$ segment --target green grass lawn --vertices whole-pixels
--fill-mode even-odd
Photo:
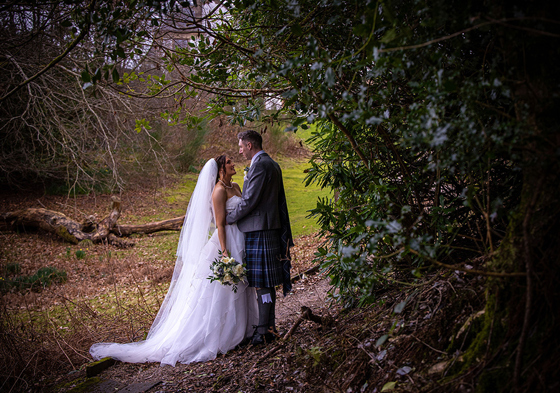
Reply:
[[[315,208],[318,197],[325,197],[332,194],[327,190],[322,190],[317,186],[312,184],[306,188],[304,182],[306,175],[305,171],[310,165],[306,160],[278,159],[283,172],[283,178],[291,224],[294,239],[295,238],[317,232],[319,228],[315,219],[307,218],[309,214],[309,210]],[[169,203],[173,203],[182,207],[175,212],[179,215],[184,214],[184,210],[196,183],[196,175],[188,174],[184,178],[177,186],[166,191],[166,198]],[[236,182],[243,188],[243,163],[239,162],[236,166],[237,173],[233,179]],[[148,222],[149,218],[143,218]]]
[[[325,197],[332,194],[327,190],[322,190],[314,184],[305,187],[305,181],[306,175],[305,170],[310,167],[309,163],[305,160],[284,160],[280,159],[278,161],[282,169],[284,185],[285,189],[293,238],[317,232],[320,228],[314,218],[306,218],[309,214],[309,210],[315,208],[318,197]],[[236,175],[233,180],[243,187],[243,180],[242,175]],[[237,171],[242,174],[242,167]]]

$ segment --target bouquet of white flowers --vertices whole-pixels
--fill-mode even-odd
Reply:
[[[245,264],[240,263],[230,256],[224,256],[220,250],[219,257],[211,263],[210,268],[213,274],[207,278],[212,281],[218,281],[223,285],[231,285],[234,292],[237,292],[237,284],[240,282],[246,283],[246,271]]]

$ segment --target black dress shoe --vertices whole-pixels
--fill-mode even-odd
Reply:
[[[270,332],[266,332],[264,336],[264,341],[265,339],[266,343],[270,343],[276,340],[277,338],[277,337],[274,333]]]
[[[246,337],[234,348],[237,349],[243,348],[251,344],[252,340],[252,337]]]
[[[256,346],[260,345],[265,344],[265,335],[263,335],[257,332],[256,331],[252,337],[251,342],[252,345]]]

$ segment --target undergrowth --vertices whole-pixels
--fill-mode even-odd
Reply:
[[[67,279],[67,273],[54,267],[42,267],[34,275],[17,275],[21,270],[20,264],[15,263],[9,263],[2,268],[2,275],[0,278],[0,292],[6,292],[12,290],[20,291],[24,290],[39,291],[55,283],[64,283]]]
[[[112,289],[94,296],[77,296],[71,298],[64,294],[64,289],[53,289],[54,301],[31,295],[34,286],[20,287],[20,305],[17,309],[7,296],[0,296],[0,356],[3,360],[0,369],[1,380],[0,391],[45,391],[46,387],[53,383],[53,377],[80,369],[91,359],[87,351],[93,342],[110,341],[135,341],[144,337],[160,305],[166,290],[155,271],[150,282],[140,282],[133,257],[128,257],[126,262],[120,265],[131,278],[128,283],[117,285],[119,279],[115,270],[109,272],[107,279],[115,283]],[[53,279],[51,269],[40,269],[41,285]],[[107,253],[105,262],[112,263],[111,256]]]

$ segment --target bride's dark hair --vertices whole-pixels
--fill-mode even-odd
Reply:
[[[216,177],[216,184],[218,181],[220,176],[220,172],[223,171],[224,171],[225,174],[225,166],[227,158],[228,157],[224,154],[214,158],[214,159],[218,165],[218,171]]]

